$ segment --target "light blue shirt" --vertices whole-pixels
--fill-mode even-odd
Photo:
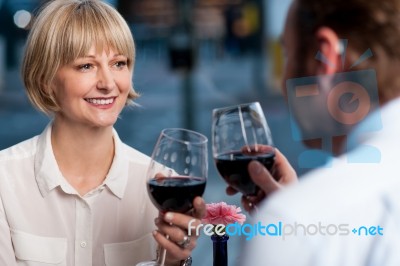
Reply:
[[[379,266],[400,265],[400,103],[400,99],[395,99],[379,109],[383,128],[379,131],[364,134],[352,133],[350,145],[357,144],[350,152],[332,160],[332,166],[312,171],[301,179],[298,185],[292,185],[271,196],[260,208],[252,223],[260,222],[264,225],[274,224],[281,229],[280,234],[273,235],[273,231],[264,235],[258,235],[246,243],[243,260],[240,265],[296,266],[337,266],[353,266],[364,265]],[[379,156],[366,163],[354,163],[354,158],[365,158],[371,150],[379,150]],[[373,114],[365,120],[366,124],[377,121]],[[370,156],[378,156],[374,151]]]

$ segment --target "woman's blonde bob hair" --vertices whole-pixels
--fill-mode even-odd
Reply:
[[[92,45],[99,51],[110,48],[127,57],[129,70],[133,73],[135,50],[132,34],[125,20],[114,8],[99,0],[54,0],[45,5],[40,11],[33,24],[27,41],[22,68],[22,76],[28,96],[35,107],[47,114],[52,114],[61,110],[49,87],[56,73],[61,66],[68,64],[80,57],[87,55]],[[128,96],[127,105],[139,96],[132,88]]]

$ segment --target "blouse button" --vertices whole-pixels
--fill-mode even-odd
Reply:
[[[88,245],[87,244],[85,241],[82,241],[80,244],[81,247],[84,248]]]

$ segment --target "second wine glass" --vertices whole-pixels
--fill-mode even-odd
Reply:
[[[212,140],[213,156],[218,170],[220,174],[229,185],[246,196],[256,195],[259,189],[253,182],[248,173],[248,165],[251,160],[256,160],[263,164],[267,169],[271,170],[274,164],[275,152],[270,131],[260,104],[257,102],[253,102],[229,107],[217,108],[213,110],[212,135]]]

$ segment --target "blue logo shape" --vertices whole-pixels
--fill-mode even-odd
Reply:
[[[287,80],[286,84],[290,118],[291,132],[294,140],[299,141],[318,139],[322,140],[323,150],[308,150],[299,155],[299,167],[304,168],[312,168],[319,167],[323,161],[329,162],[323,167],[331,167],[330,160],[332,149],[332,137],[347,136],[347,151],[356,146],[360,152],[349,153],[347,158],[349,163],[380,163],[381,153],[377,148],[357,143],[359,137],[366,133],[378,131],[382,129],[376,74],[374,69],[365,69],[326,75],[297,78]],[[372,52],[369,48],[350,68],[358,65],[372,56]],[[332,65],[322,53],[318,51],[316,59],[328,65]],[[341,53],[344,60],[347,40],[341,40]]]

